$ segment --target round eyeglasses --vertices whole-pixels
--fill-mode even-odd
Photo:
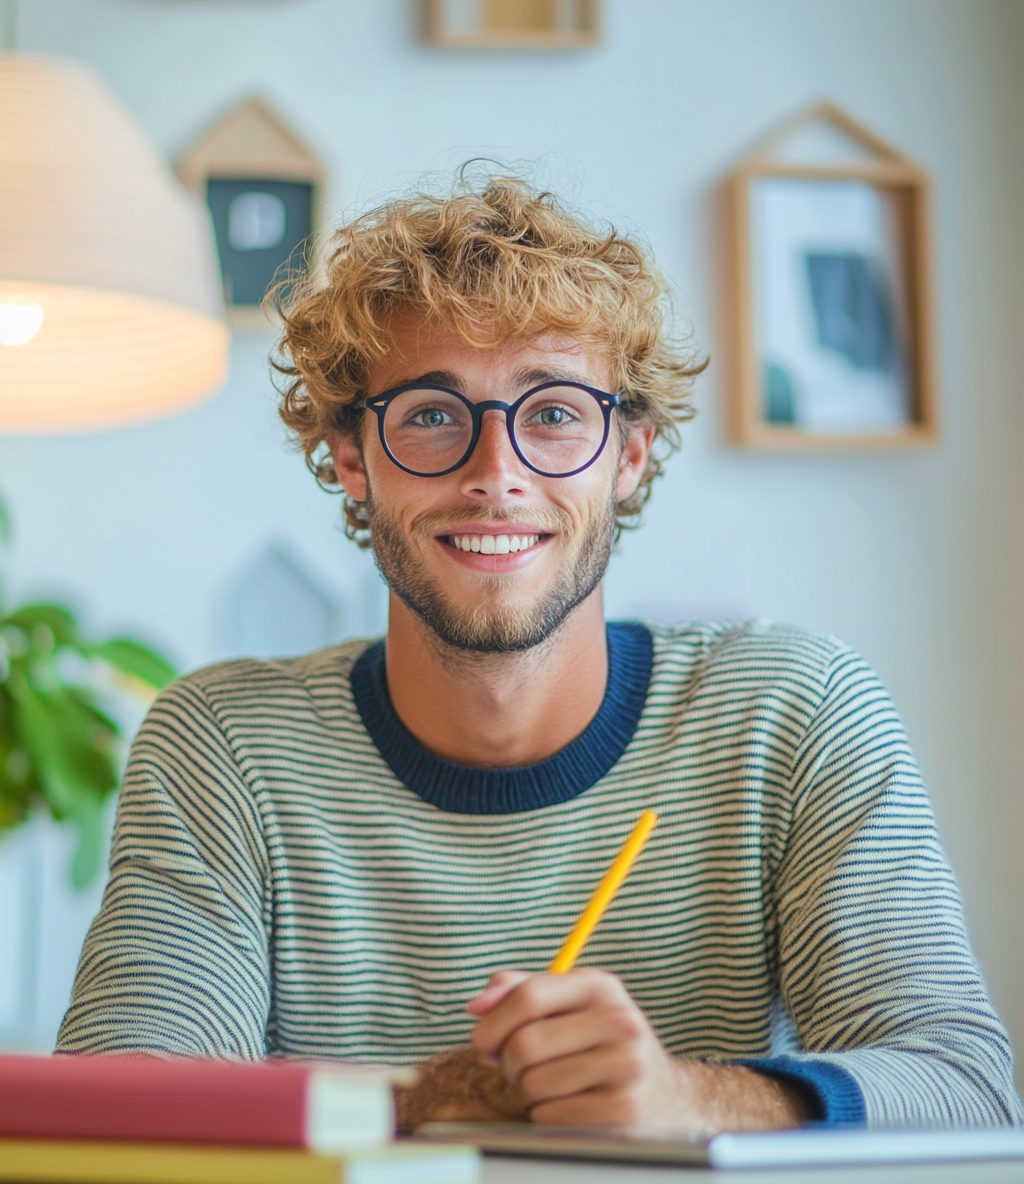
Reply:
[[[354,406],[375,412],[381,444],[390,461],[414,476],[437,477],[453,472],[467,462],[479,439],[485,411],[504,411],[510,442],[518,458],[532,471],[544,477],[571,477],[595,463],[608,439],[612,410],[621,403],[621,397],[577,383],[553,381],[531,388],[513,403],[494,400],[473,402],[454,389],[426,383],[399,386],[374,397],[356,401]]]

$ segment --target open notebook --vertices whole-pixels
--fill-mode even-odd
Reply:
[[[785,1167],[1006,1159],[1024,1159],[1024,1130],[1001,1128],[958,1130],[911,1130],[809,1129],[751,1133],[725,1133],[710,1137],[695,1133],[564,1127],[526,1124],[429,1123],[418,1129],[417,1136],[435,1140],[474,1144],[486,1152],[507,1155],[587,1160],[704,1165],[719,1168]]]

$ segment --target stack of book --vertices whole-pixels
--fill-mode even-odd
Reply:
[[[326,1062],[270,1062],[256,1064],[125,1055],[51,1057],[0,1056],[0,1180],[64,1184],[475,1184],[480,1171],[475,1148],[394,1141],[393,1074]]]

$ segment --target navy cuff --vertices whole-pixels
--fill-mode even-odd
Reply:
[[[732,1062],[767,1076],[775,1078],[797,1087],[806,1098],[810,1112],[809,1117],[816,1125],[833,1126],[864,1126],[866,1122],[866,1110],[863,1095],[856,1081],[848,1071],[831,1061],[782,1055],[772,1057],[738,1059]]]

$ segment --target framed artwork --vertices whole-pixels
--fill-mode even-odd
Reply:
[[[834,107],[821,104],[790,123],[739,165],[726,182],[729,295],[729,433],[736,444],[761,448],[792,449],[904,447],[934,442],[938,433],[932,329],[928,178],[921,170],[872,133]]]
[[[266,292],[279,277],[305,268],[308,242],[319,228],[324,170],[319,161],[283,120],[258,98],[249,98],[233,109],[192,146],[179,161],[178,170],[187,187],[207,201],[214,225],[228,318],[237,327],[265,327],[268,320],[260,307]]]
[[[597,44],[599,37],[598,0],[421,0],[424,39],[431,44],[453,48],[547,49],[566,50],[585,48]]]

